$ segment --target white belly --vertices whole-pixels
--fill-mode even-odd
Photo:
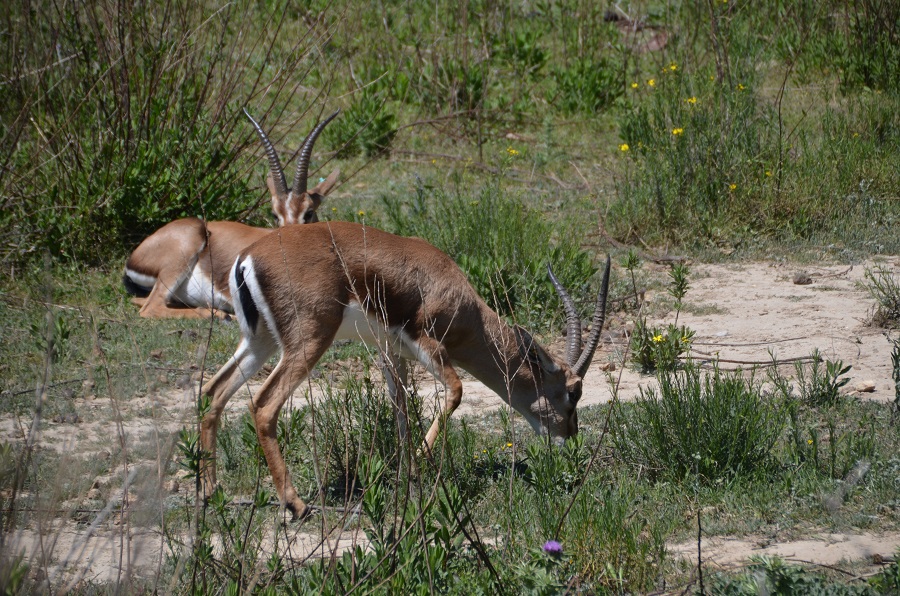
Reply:
[[[388,327],[375,317],[365,312],[357,301],[353,301],[344,309],[342,321],[335,338],[337,340],[348,340],[361,341],[369,346],[383,349],[389,346],[394,353],[399,353],[403,358],[417,360],[417,354],[409,348],[410,341],[399,327],[393,328]]]
[[[233,313],[233,307],[229,300],[214,288],[212,281],[200,269],[196,264],[189,277],[183,280],[172,292],[172,296],[188,306],[196,307],[213,308]]]

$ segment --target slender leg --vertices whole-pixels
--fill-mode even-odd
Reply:
[[[308,511],[307,506],[299,497],[292,483],[282,454],[277,441],[277,423],[280,409],[293,392],[308,375],[310,371],[331,344],[333,334],[323,339],[307,341],[300,354],[285,352],[278,364],[255,397],[251,401],[251,407],[254,418],[258,439],[265,455],[272,478],[281,501],[292,513],[294,519],[306,517]]]
[[[445,385],[445,400],[443,411],[437,413],[426,435],[425,440],[427,450],[431,450],[445,422],[452,414],[462,401],[462,384],[457,373],[451,364],[449,356],[445,349],[437,340],[427,337],[420,337],[411,348],[416,353],[419,360],[433,376]]]
[[[230,316],[224,311],[211,309],[203,307],[189,307],[173,301],[171,297],[174,289],[183,282],[178,278],[184,275],[184,269],[171,267],[161,271],[149,295],[145,298],[133,298],[132,302],[141,307],[139,313],[142,318],[196,318],[207,319],[214,315],[219,318],[224,319]],[[189,272],[194,266],[185,265]]]
[[[272,337],[267,334],[255,336],[251,341],[242,339],[235,354],[201,390],[202,394],[212,396],[210,409],[201,422],[201,446],[207,458],[202,468],[202,479],[204,494],[208,499],[216,487],[216,465],[215,460],[217,431],[221,415],[230,398],[250,379],[275,352],[277,347]]]

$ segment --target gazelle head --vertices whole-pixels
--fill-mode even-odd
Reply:
[[[311,189],[307,189],[308,169],[314,143],[326,125],[338,115],[339,110],[334,113],[316,126],[305,139],[302,145],[292,187],[288,189],[286,179],[277,154],[272,144],[264,131],[245,109],[244,112],[255,128],[265,149],[269,161],[270,172],[266,182],[272,197],[272,209],[278,219],[279,226],[301,223],[311,223],[319,221],[316,212],[324,198],[336,183],[341,171],[336,170]]]
[[[548,266],[548,271],[551,281],[563,304],[566,315],[566,349],[565,362],[545,351],[523,328],[516,327],[517,342],[524,357],[525,362],[531,369],[531,375],[518,375],[521,380],[537,389],[536,399],[526,404],[513,404],[539,434],[548,435],[561,441],[577,435],[578,429],[577,406],[582,394],[582,379],[586,373],[600,340],[600,334],[604,324],[610,272],[610,260],[608,256],[592,321],[592,328],[586,343],[582,348],[581,322],[572,299]],[[533,390],[522,394],[535,394]]]

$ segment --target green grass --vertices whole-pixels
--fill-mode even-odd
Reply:
[[[16,428],[0,451],[4,531],[70,516],[81,524],[124,482],[124,465],[162,471],[142,476],[132,521],[163,532],[167,548],[162,576],[174,592],[247,590],[285,592],[390,591],[399,584],[448,593],[646,592],[690,581],[666,553],[665,543],[694,538],[698,510],[707,535],[800,535],[803,529],[896,531],[899,442],[889,406],[840,396],[840,365],[803,369],[801,388],[770,394],[723,373],[709,381],[692,370],[667,373],[660,398],[579,410],[583,441],[552,451],[507,411],[451,422],[437,469],[400,441],[369,352],[356,346],[335,347],[319,366],[328,401],[284,412],[279,432],[296,485],[308,501],[338,507],[362,501],[365,514],[348,522],[330,510],[320,519],[328,526],[362,527],[376,546],[336,560],[303,563],[269,553],[262,544],[281,529],[244,405],[226,415],[219,446],[222,492],[206,509],[194,507],[193,479],[185,478],[177,424],[163,427],[152,400],[200,373],[207,379],[233,352],[237,326],[215,321],[142,321],[120,287],[121,263],[138,241],[171,218],[194,215],[268,225],[263,158],[241,111],[245,106],[268,130],[285,164],[319,114],[344,109],[318,144],[312,168],[341,166],[343,184],[323,203],[323,218],[353,220],[425,238],[454,256],[479,292],[504,316],[550,337],[561,325],[560,307],[544,273],[549,262],[587,314],[602,253],[634,249],[724,261],[783,254],[807,262],[899,252],[900,104],[897,11],[892,2],[617,3],[623,13],[647,25],[641,30],[603,18],[607,6],[583,0],[531,4],[314,2],[140,4],[114,13],[97,2],[11,6],[0,52],[0,416]],[[79,458],[23,440],[40,402],[41,429],[79,431],[81,423],[52,422],[71,414],[107,425],[108,458]],[[42,563],[2,552],[0,578],[14,592],[38,591]],[[887,321],[896,291],[888,274],[875,270],[868,279]],[[620,268],[613,279],[613,298],[661,282]],[[794,569],[763,567],[770,581],[803,582]],[[139,441],[118,427],[142,422],[155,430]],[[739,573],[715,581],[739,594],[747,579]],[[87,498],[94,480],[108,474],[99,499]],[[564,546],[559,558],[540,549],[551,538]],[[705,313],[687,295],[684,305],[656,307]],[[861,461],[870,467],[856,483],[844,482]],[[177,475],[181,489],[173,495],[158,490]],[[411,445],[430,415],[424,406]],[[228,504],[233,495],[250,500],[246,508]]]

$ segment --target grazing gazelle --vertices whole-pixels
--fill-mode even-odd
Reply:
[[[145,239],[134,251],[126,262],[123,280],[126,290],[135,297],[132,301],[141,307],[139,316],[151,318],[208,318],[214,310],[219,316],[233,312],[228,280],[228,274],[235,259],[242,250],[272,230],[228,221],[206,221],[191,217],[170,222]],[[275,150],[261,126],[244,110],[259,135],[269,160],[270,170],[267,182],[272,198],[272,208],[278,219],[279,226],[318,221],[316,210],[338,179],[339,170],[335,170],[324,180],[307,191],[308,166],[314,143],[323,129],[339,112],[333,114],[315,127],[303,142],[292,188],[288,190],[284,173]]]
[[[437,413],[424,439],[428,450],[432,448],[444,422],[462,401],[462,386],[455,365],[469,372],[516,409],[537,432],[564,439],[578,434],[576,406],[582,392],[582,381],[598,343],[604,319],[610,267],[608,258],[586,347],[581,351],[581,325],[572,300],[550,271],[551,279],[565,306],[567,318],[567,351],[565,363],[544,350],[523,328],[507,325],[476,293],[452,258],[421,239],[398,236],[350,222],[326,222],[278,229],[240,253],[230,275],[231,293],[243,337],[234,355],[201,390],[211,397],[210,409],[201,422],[201,446],[211,460],[204,465],[203,482],[205,495],[211,495],[216,482],[215,467],[216,434],[219,418],[229,399],[280,348],[283,356],[250,403],[256,430],[281,502],[297,517],[308,511],[291,483],[276,437],[280,408],[336,339],[356,339],[378,347],[386,361],[397,364],[399,358],[419,361],[446,389],[443,411]],[[386,374],[398,407],[401,428],[406,428],[400,374]]]

